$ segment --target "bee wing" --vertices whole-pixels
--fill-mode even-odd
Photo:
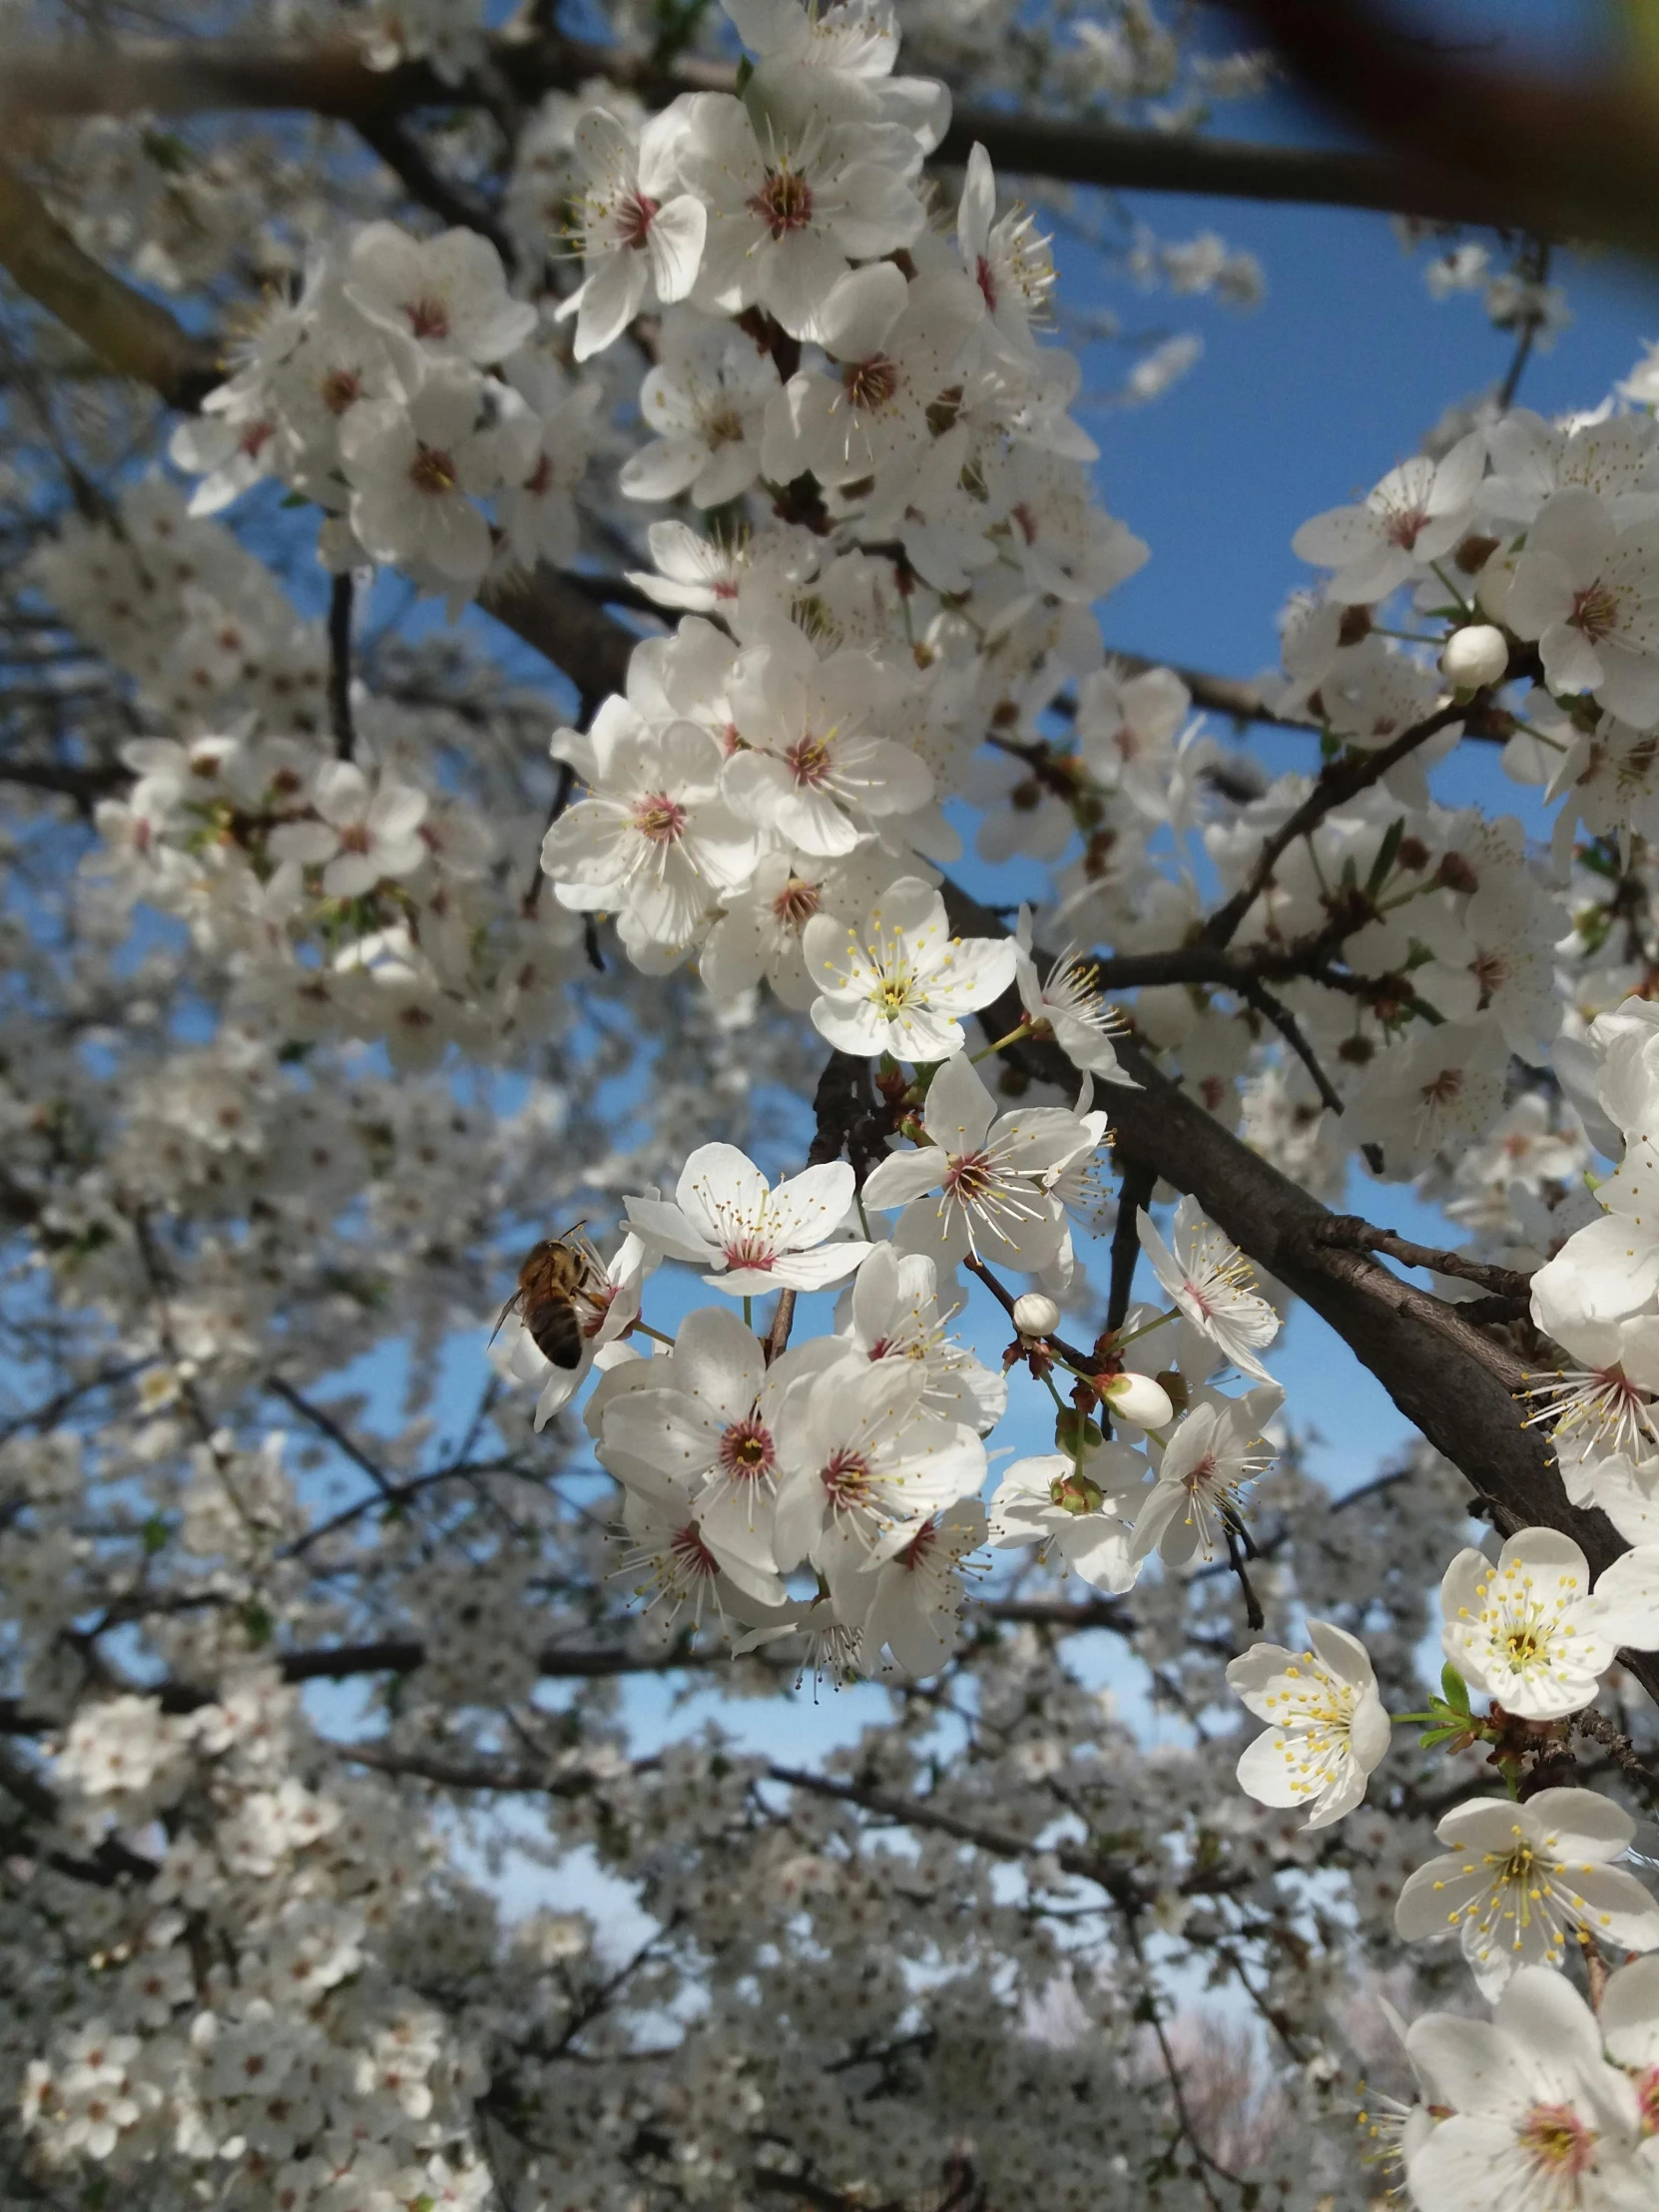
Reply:
[[[509,1315],[519,1307],[522,1293],[515,1290],[502,1307],[488,1343],[492,1346]]]

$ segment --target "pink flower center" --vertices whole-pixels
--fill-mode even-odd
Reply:
[[[737,1478],[760,1479],[772,1473],[775,1462],[774,1441],[768,1428],[753,1414],[728,1426],[721,1436],[718,1453],[720,1464],[729,1475]]]
[[[1190,1494],[1194,1495],[1212,1486],[1217,1472],[1217,1459],[1215,1453],[1208,1453],[1199,1459],[1184,1477],[1184,1486]]]
[[[786,926],[799,931],[819,909],[821,901],[819,886],[792,874],[785,886],[773,897],[772,908],[775,917]]]
[[[814,202],[812,188],[804,177],[785,167],[769,171],[766,183],[748,204],[749,208],[767,227],[776,241],[811,224]]]
[[[777,1250],[755,1231],[746,1231],[725,1243],[723,1250],[729,1267],[735,1269],[749,1269],[770,1270],[777,1259]]]
[[[1471,963],[1471,969],[1480,990],[1479,1010],[1485,1010],[1493,993],[1508,980],[1510,973],[1509,963],[1501,954],[1494,952],[1481,952]]]
[[[889,402],[899,387],[900,375],[897,366],[882,354],[861,362],[844,364],[841,371],[843,385],[852,406],[867,411],[877,410]]]
[[[251,423],[244,429],[239,442],[239,451],[250,458],[256,457],[274,434],[275,423],[262,419]]]
[[[684,833],[688,818],[687,809],[664,793],[646,795],[636,804],[631,818],[633,828],[650,842],[661,845],[677,842]]]
[[[899,1555],[900,1562],[906,1570],[913,1571],[924,1565],[937,1540],[938,1534],[938,1524],[935,1518],[928,1518]]]
[[[408,470],[409,482],[421,493],[433,496],[442,496],[454,491],[458,482],[458,472],[451,456],[441,449],[421,444],[417,448]]]
[[[1384,527],[1384,534],[1391,543],[1402,550],[1411,551],[1428,518],[1425,512],[1418,507],[1400,511],[1390,516]]]
[[[1659,2064],[1638,2077],[1636,2085],[1640,2112],[1640,2130],[1644,2137],[1659,2135]]]
[[[698,1524],[693,1520],[674,1533],[669,1542],[670,1553],[678,1573],[712,1579],[719,1571],[718,1563],[703,1541]]]
[[[951,1160],[944,1175],[942,1187],[947,1197],[963,1207],[972,1207],[980,1203],[993,1187],[995,1176],[989,1155],[981,1152],[956,1156]]]
[[[652,222],[659,210],[660,203],[646,195],[635,193],[627,196],[618,204],[616,214],[618,240],[621,245],[633,249],[642,249],[646,244]]]
[[[829,1503],[832,1509],[854,1509],[866,1503],[871,1492],[871,1475],[867,1461],[855,1451],[841,1447],[821,1469],[821,1480]]]
[[[820,790],[826,786],[830,778],[831,759],[828,745],[820,738],[805,738],[786,752],[785,759],[798,787]]]
[[[366,854],[370,848],[370,834],[365,824],[346,825],[339,832],[339,847],[341,851],[358,854]]]
[[[412,332],[418,338],[446,339],[450,334],[451,327],[447,303],[437,297],[421,296],[407,303],[404,310]]]
[[[319,396],[326,411],[338,418],[362,395],[362,382],[354,371],[337,367],[324,376],[319,387]]]
[[[985,256],[978,256],[976,263],[976,281],[988,308],[993,314],[998,303],[998,289],[993,269]]]
[[[1433,1108],[1452,1104],[1460,1095],[1465,1084],[1462,1071],[1452,1068],[1440,1070],[1427,1084],[1422,1086],[1419,1094],[1425,1107]]]
[[[1535,2175],[1576,2178],[1594,2166],[1597,2135],[1570,2105],[1536,2105],[1530,2110],[1518,2133],[1518,2144]]]
[[[1616,594],[1604,584],[1597,582],[1575,593],[1569,620],[1570,626],[1578,628],[1586,639],[1593,642],[1611,634],[1618,627],[1618,602]]]

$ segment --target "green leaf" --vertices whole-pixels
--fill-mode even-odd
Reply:
[[[739,62],[736,79],[736,92],[740,98],[744,95],[755,73],[755,64],[752,58],[746,55]]]
[[[1402,815],[1390,823],[1372,866],[1367,885],[1368,892],[1374,896],[1382,887],[1393,867],[1405,831],[1405,819]]]
[[[158,1515],[153,1514],[145,1521],[141,1533],[146,1555],[153,1556],[164,1548],[169,1539],[170,1531],[168,1524]]]
[[[274,1619],[264,1606],[257,1601],[251,1601],[242,1610],[242,1625],[252,1647],[258,1649],[272,1641],[275,1627]]]
[[[1466,1715],[1470,1710],[1468,1689],[1463,1679],[1455,1668],[1448,1661],[1442,1668],[1441,1680],[1442,1690],[1448,1705],[1456,1711]]]

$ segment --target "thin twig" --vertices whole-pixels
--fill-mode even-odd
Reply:
[[[355,743],[351,690],[352,672],[352,621],[354,588],[353,577],[348,567],[333,576],[327,620],[329,659],[327,692],[330,727],[336,755],[341,760],[352,759]]]
[[[1259,896],[1272,883],[1277,862],[1293,843],[1316,829],[1332,811],[1381,781],[1391,769],[1451,723],[1476,716],[1475,704],[1450,702],[1405,730],[1387,746],[1375,751],[1353,752],[1324,769],[1308,797],[1264,842],[1257,859],[1241,888],[1207,921],[1200,941],[1207,945],[1227,945]]]
[[[1449,1250],[1424,1247],[1356,1216],[1333,1216],[1319,1225],[1317,1242],[1353,1250],[1379,1252],[1410,1267],[1420,1268],[1450,1278],[1465,1280],[1506,1299],[1530,1300],[1532,1274],[1476,1261]]]
[[[1610,1754],[1620,1769],[1636,1786],[1651,1805],[1659,1809],[1659,1781],[1630,1740],[1596,1707],[1592,1706],[1573,1715],[1573,1724],[1577,1732],[1601,1744]]]
[[[781,1292],[778,1305],[763,1349],[765,1361],[769,1366],[780,1357],[787,1347],[793,1323],[797,1297],[795,1290],[787,1288]]]
[[[1106,1327],[1109,1334],[1122,1328],[1130,1303],[1134,1276],[1140,1253],[1138,1217],[1150,1201],[1157,1179],[1156,1171],[1138,1160],[1125,1161],[1117,1217],[1112,1240],[1110,1286]]]
[[[1243,1533],[1230,1515],[1223,1515],[1223,1521],[1231,1567],[1239,1583],[1244,1600],[1248,1625],[1253,1632],[1259,1632],[1265,1625],[1265,1613],[1248,1574],[1244,1554]]]
[[[1254,979],[1244,984],[1244,996],[1279,1032],[1301,1061],[1315,1085],[1326,1107],[1339,1114],[1345,1112],[1344,1102],[1325,1072],[1292,1011],[1260,981]]]
[[[343,1427],[321,1408],[315,1405],[283,1379],[274,1374],[267,1378],[267,1387],[285,1402],[330,1441],[374,1482],[385,1499],[395,1498],[399,1487]]]
[[[1507,412],[1513,404],[1523,375],[1532,354],[1544,320],[1543,313],[1533,309],[1523,313],[1517,343],[1506,374],[1497,394],[1496,405],[1499,413]],[[1528,282],[1540,287],[1547,281],[1551,251],[1548,241],[1533,238],[1521,257],[1522,273]]]
[[[977,1256],[971,1253],[961,1262],[976,1278],[986,1285],[1012,1321],[1016,1299]],[[1062,1360],[1082,1375],[1087,1376],[1099,1372],[1100,1363],[1091,1352],[1083,1351],[1052,1335],[1042,1340]]]

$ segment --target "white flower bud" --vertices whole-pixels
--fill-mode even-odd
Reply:
[[[1170,1396],[1159,1382],[1150,1377],[1127,1370],[1104,1386],[1103,1394],[1115,1415],[1129,1420],[1143,1429],[1159,1429],[1174,1418],[1174,1408]]]
[[[1490,624],[1475,624],[1456,630],[1447,641],[1440,655],[1440,669],[1454,690],[1471,690],[1496,684],[1503,679],[1508,667],[1508,646],[1501,632]]]
[[[1051,1335],[1059,1326],[1061,1318],[1060,1309],[1053,1299],[1041,1293],[1026,1293],[1017,1298],[1014,1304],[1012,1317],[1017,1331],[1025,1338],[1042,1338]]]

